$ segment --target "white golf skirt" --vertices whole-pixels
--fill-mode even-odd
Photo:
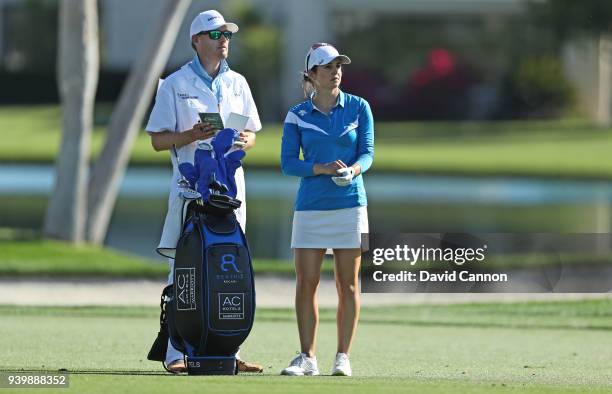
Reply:
[[[295,211],[293,221],[291,247],[294,248],[344,249],[349,248],[361,248],[361,233],[368,233],[369,227],[368,228],[367,206],[359,206],[343,209],[319,211]]]

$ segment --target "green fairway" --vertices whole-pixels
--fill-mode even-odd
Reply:
[[[494,392],[549,393],[612,392],[612,299],[589,301],[451,305],[447,306],[407,306],[364,308],[356,342],[351,355],[355,378],[338,378],[326,376],[294,378],[277,376],[299,348],[293,310],[259,309],[253,331],[241,350],[244,358],[262,363],[266,367],[264,375],[240,375],[236,377],[191,377],[166,375],[159,364],[146,361],[146,353],[157,329],[157,311],[152,308],[112,308],[108,307],[50,308],[1,306],[0,345],[3,350],[0,369],[4,371],[56,371],[63,367],[70,372],[70,389],[79,392],[182,392],[199,389],[204,392],[329,393],[345,390],[352,392],[399,392],[429,393],[466,392],[489,393]],[[322,374],[328,374],[335,349],[335,316],[333,310],[322,310],[317,354]]]
[[[612,178],[612,162],[609,158],[609,153],[612,149],[612,130],[597,128],[587,121],[575,120],[557,121],[473,122],[404,122],[400,123],[380,122],[376,123],[376,149],[373,171],[391,171],[450,174],[549,176]],[[56,156],[60,137],[60,112],[58,106],[30,106],[26,107],[0,107],[0,130],[10,131],[11,136],[0,145],[0,162],[52,162]],[[258,135],[256,148],[250,151],[246,159],[245,167],[279,167],[281,127],[278,123],[264,125],[264,129]],[[131,160],[133,164],[150,165],[169,165],[168,152],[153,152],[148,136],[143,130],[139,135],[134,148]],[[99,150],[104,138],[103,115],[95,129],[93,141],[94,156]]]

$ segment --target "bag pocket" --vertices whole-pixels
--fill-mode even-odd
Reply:
[[[245,246],[232,244],[211,245],[207,250],[207,275],[209,294],[208,306],[209,316],[209,327],[213,330],[224,331],[249,330],[252,325],[253,313],[253,292],[250,261],[248,251]]]

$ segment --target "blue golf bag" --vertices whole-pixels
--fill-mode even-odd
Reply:
[[[255,309],[255,287],[250,253],[247,241],[233,211],[242,205],[236,198],[234,174],[245,154],[243,150],[229,151],[237,136],[236,130],[226,129],[218,133],[211,145],[199,147],[195,155],[194,163],[180,163],[179,169],[190,190],[185,194],[192,199],[186,202],[187,209],[181,235],[177,245],[174,266],[174,283],[166,288],[162,295],[160,323],[161,327],[158,337],[149,354],[149,359],[163,360],[168,337],[174,347],[185,354],[188,374],[201,375],[232,375],[237,373],[236,353],[249,334],[253,324]]]

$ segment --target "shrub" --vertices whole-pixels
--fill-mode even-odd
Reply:
[[[539,118],[549,118],[561,116],[574,106],[575,100],[575,92],[573,87],[563,74],[562,65],[558,59],[550,56],[537,56],[523,59],[518,65],[511,77],[511,93],[513,100],[514,114],[520,117]]]

